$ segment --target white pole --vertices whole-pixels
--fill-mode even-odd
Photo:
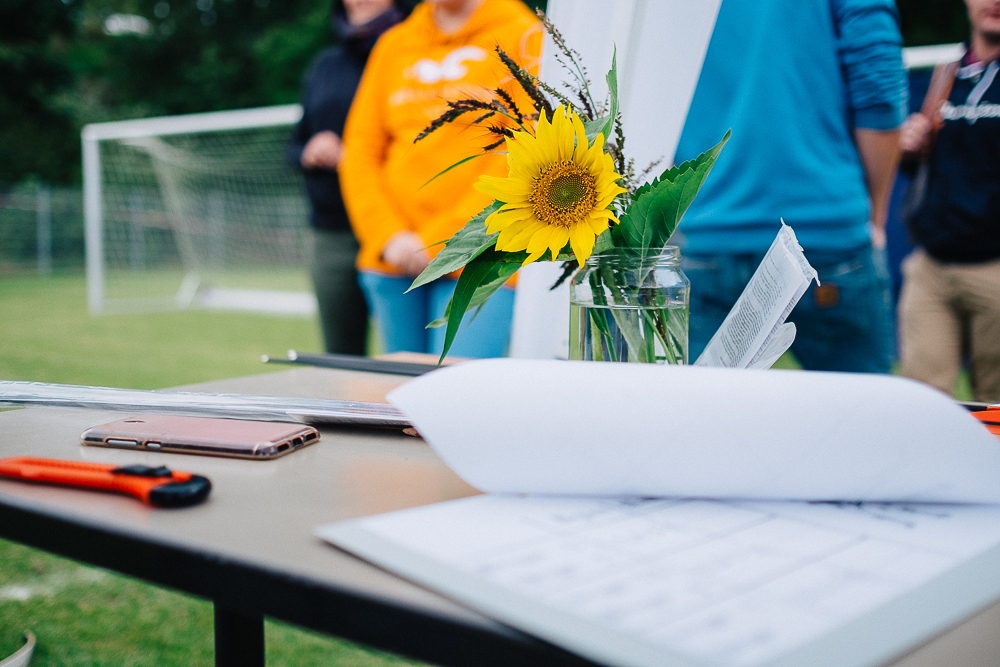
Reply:
[[[83,156],[85,235],[88,308],[92,315],[101,315],[104,309],[103,222],[100,152],[98,141],[91,130],[91,126],[85,126],[81,135]]]

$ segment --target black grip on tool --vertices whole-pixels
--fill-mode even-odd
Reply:
[[[189,480],[172,482],[158,486],[151,490],[149,494],[149,501],[152,505],[160,507],[183,507],[199,503],[207,497],[211,489],[211,481],[205,477],[198,475],[193,475]]]

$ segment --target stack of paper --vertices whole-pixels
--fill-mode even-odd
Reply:
[[[456,472],[486,495],[321,527],[317,534],[341,547],[535,635],[608,665],[857,666],[879,664],[1000,597],[1000,505],[1000,448],[995,437],[944,396],[921,385],[894,377],[593,363],[498,360],[454,366],[409,382],[389,396]]]

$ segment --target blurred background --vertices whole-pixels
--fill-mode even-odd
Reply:
[[[267,125],[203,134],[196,132],[99,142],[105,218],[99,317],[93,315],[95,294],[86,277],[81,131],[87,124],[296,104],[303,73],[314,54],[334,40],[328,22],[330,0],[0,0],[0,379],[147,388],[159,388],[263,372],[260,354],[322,350],[316,316],[307,306],[290,312],[248,312],[232,305],[206,308],[210,285],[283,290],[286,295],[310,290],[301,248],[307,214],[298,177],[285,166],[282,152],[292,120],[287,108]],[[0,541],[0,660],[19,647],[23,630],[31,630],[40,638],[33,665],[212,665],[212,609],[210,603]],[[410,665],[399,658],[267,621],[268,665]],[[960,43],[969,31],[962,0],[898,0],[905,46]],[[264,164],[254,187],[272,192],[269,206],[236,207],[249,199],[236,175],[249,163]],[[184,215],[203,222],[211,235],[180,243],[164,221]],[[913,108],[918,108],[930,73],[926,70],[913,73]],[[905,232],[897,228],[895,254],[905,253]],[[259,272],[264,257],[273,271]]]
[[[9,200],[42,184],[51,188],[53,266],[60,268],[83,267],[83,230],[78,191],[82,180],[80,130],[89,123],[297,103],[302,75],[312,56],[334,39],[328,25],[328,0],[0,0],[0,208],[0,273],[9,274],[37,262],[37,234],[28,234],[6,209],[14,207]],[[962,0],[898,0],[906,46],[961,42],[968,31]],[[544,7],[544,0],[528,4]]]

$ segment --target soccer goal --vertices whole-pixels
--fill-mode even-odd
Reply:
[[[301,176],[285,162],[285,149],[292,125],[302,116],[299,105],[279,106],[86,125],[82,132],[88,305],[93,314],[131,313],[183,308],[232,309],[294,315],[313,314],[317,308],[308,281],[306,245],[308,205]]]

